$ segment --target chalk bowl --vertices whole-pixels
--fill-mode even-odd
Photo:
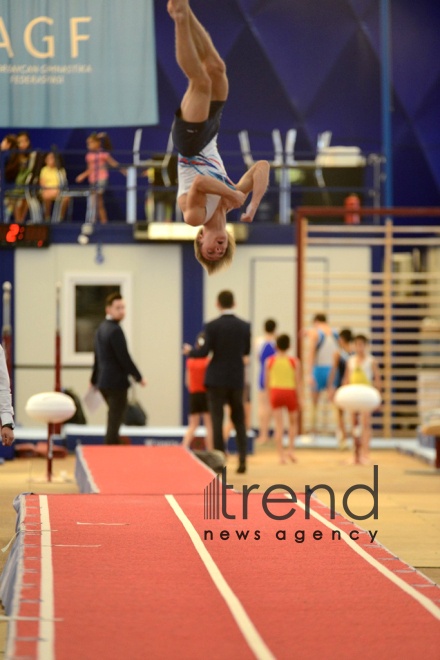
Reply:
[[[374,387],[367,385],[346,385],[339,388],[336,393],[334,400],[335,405],[343,410],[351,412],[373,412],[381,403],[382,399],[379,391]]]
[[[65,394],[58,392],[45,392],[31,396],[27,402],[25,409],[26,413],[33,419],[46,423],[62,423],[70,419],[74,414],[76,410],[75,404],[72,398]]]

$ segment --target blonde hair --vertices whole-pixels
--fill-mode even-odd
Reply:
[[[194,242],[195,254],[196,258],[209,274],[210,275],[214,274],[230,266],[234,256],[236,248],[236,244],[234,236],[228,231],[226,232],[228,236],[228,245],[224,255],[219,259],[215,261],[208,260],[202,255],[200,242],[198,240],[204,228],[201,228],[198,232]]]

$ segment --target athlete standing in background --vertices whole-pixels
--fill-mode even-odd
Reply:
[[[263,336],[256,339],[255,343],[256,355],[259,367],[258,386],[258,402],[259,444],[263,445],[267,443],[269,439],[269,429],[272,413],[271,407],[269,402],[267,390],[265,386],[265,363],[268,358],[275,354],[276,350],[276,322],[272,319],[266,319],[264,326],[265,332]]]
[[[312,390],[312,433],[316,433],[317,417],[317,407],[321,392],[326,391],[329,376],[333,363],[334,355],[338,348],[338,341],[339,337],[337,332],[331,328],[327,321],[326,315],[322,313],[317,313],[313,320],[313,327],[307,333],[310,340],[310,354],[309,371],[310,375],[309,380]]]

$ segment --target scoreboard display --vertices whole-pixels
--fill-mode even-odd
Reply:
[[[35,224],[25,225],[14,223],[12,224],[0,224],[0,248],[13,248],[17,247],[40,248],[48,247],[50,243],[50,225],[39,225]]]

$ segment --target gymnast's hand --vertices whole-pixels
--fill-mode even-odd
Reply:
[[[183,344],[182,353],[184,355],[188,355],[191,350],[192,350],[192,346],[186,343]]]
[[[232,206],[232,208],[240,208],[243,204],[245,200],[247,195],[244,193],[238,190],[232,190],[230,196],[229,195],[229,200]]]
[[[12,429],[8,427],[2,427],[1,434],[2,440],[2,444],[6,446],[11,446],[14,440],[14,434]]]

